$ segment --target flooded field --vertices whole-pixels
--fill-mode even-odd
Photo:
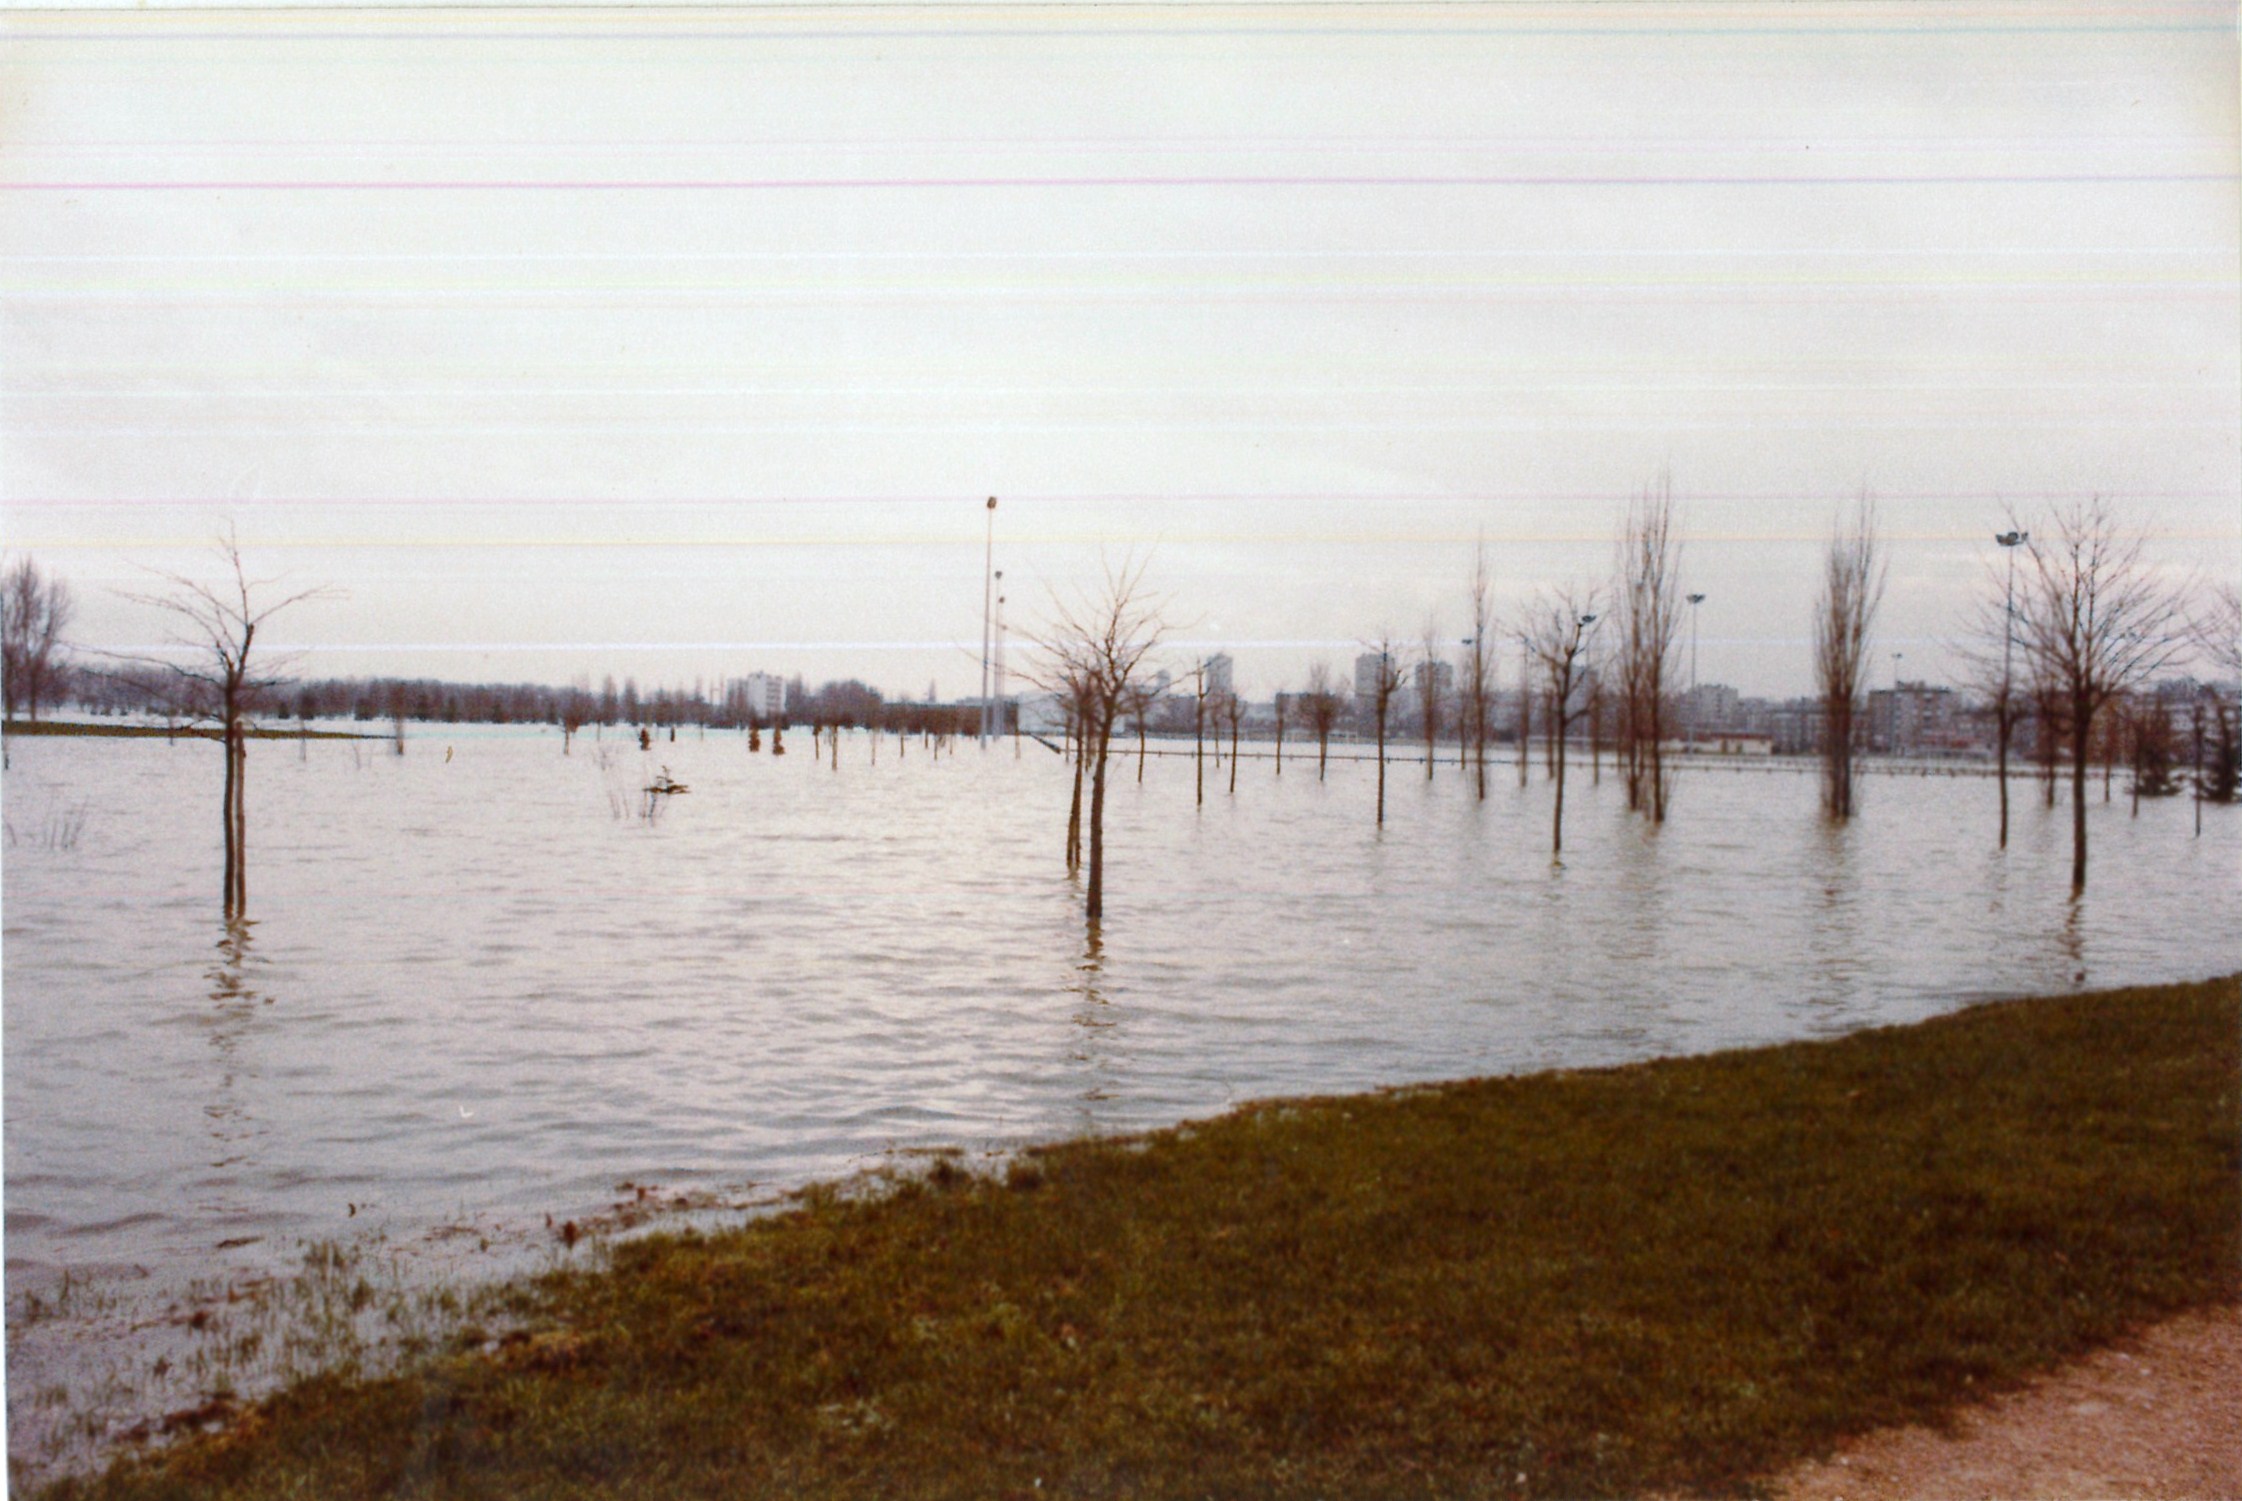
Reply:
[[[1372,827],[1373,769],[1338,759],[1320,786],[1310,757],[1213,769],[1199,809],[1187,756],[1115,762],[1104,931],[1090,944],[1063,856],[1068,774],[1043,747],[844,743],[837,771],[799,734],[777,759],[726,733],[655,744],[474,727],[416,726],[402,757],[381,741],[257,742],[250,755],[249,925],[229,930],[220,916],[219,753],[208,742],[18,738],[5,785],[5,1164],[10,1400],[21,1438],[33,1394],[95,1387],[148,1355],[133,1332],[196,1293],[302,1267],[307,1244],[398,1250],[400,1278],[561,1255],[557,1228],[643,1202],[735,1203],[936,1146],[984,1151],[1057,1136],[1155,1126],[1256,1098],[1698,1051],[1916,1019],[1981,997],[2213,975],[2242,968],[2242,815],[2209,808],[2198,840],[2186,798],[2130,806],[2093,788],[2093,889],[2068,898],[2068,818],[2021,781],[2011,850],[1994,851],[1994,786],[1981,777],[1872,776],[1852,827],[1822,822],[1811,776],[1777,768],[1686,770],[1663,831],[1628,817],[1616,778],[1569,783],[1565,864],[1548,859],[1549,783],[1495,767],[1484,804],[1455,766],[1395,765],[1385,830]],[[665,771],[691,790],[648,807],[642,790]],[[46,1318],[67,1284],[90,1317]]]

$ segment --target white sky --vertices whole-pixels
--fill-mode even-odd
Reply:
[[[18,13],[0,20],[0,489],[6,538],[76,584],[84,642],[115,647],[155,640],[156,621],[112,591],[146,584],[140,568],[203,569],[202,544],[232,519],[260,572],[344,591],[284,620],[310,671],[564,681],[582,672],[681,682],[762,669],[964,695],[977,682],[984,496],[999,495],[998,548],[1016,623],[1133,547],[1191,643],[1232,648],[1243,688],[1262,695],[1381,632],[1460,634],[1474,537],[1486,536],[1502,597],[1606,573],[1626,498],[1671,470],[1702,608],[1702,676],[1758,692],[1804,692],[1813,570],[1834,514],[1865,486],[1879,497],[1893,552],[1877,675],[1937,676],[2005,509],[2105,492],[2161,537],[2172,566],[2233,577],[2242,561],[2242,228],[2234,6],[2050,3],[2022,5],[853,6],[762,10]]]

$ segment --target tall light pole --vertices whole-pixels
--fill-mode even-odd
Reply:
[[[1695,730],[1700,708],[1697,692],[1699,684],[1698,675],[1698,608],[1707,597],[1703,592],[1687,594],[1687,601],[1691,608],[1690,707],[1688,723],[1688,742],[1690,749],[1694,749]]]
[[[978,743],[985,748],[990,731],[991,644],[994,589],[993,556],[993,522],[998,498],[991,496],[986,500],[987,529],[984,576],[984,603],[980,690],[981,710]]]
[[[994,700],[999,707],[994,711],[992,732],[1000,737],[1005,733],[1004,716],[1001,706],[1005,703],[1004,620],[1005,597],[1002,591],[1002,570],[995,570],[994,575],[997,592],[994,611],[992,669]]]
[[[1900,752],[1902,710],[1900,687],[1901,662],[1904,656],[1904,651],[1896,650],[1892,652],[1894,675],[1891,696],[1889,701],[1890,717],[1890,731],[1888,739],[1887,753],[1896,757]]]
[[[2013,643],[2015,548],[2029,540],[2028,531],[2012,530],[2001,534],[1996,534],[1995,540],[2008,554],[2007,579],[2004,602],[2004,692],[2008,689]]]

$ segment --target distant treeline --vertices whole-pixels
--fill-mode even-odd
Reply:
[[[466,683],[424,678],[326,678],[291,682],[260,694],[253,711],[264,720],[333,720],[555,725],[570,730],[591,725],[749,727],[834,725],[944,734],[974,733],[980,721],[978,707],[887,701],[879,691],[855,679],[810,687],[798,676],[787,685],[782,708],[759,707],[746,679],[730,680],[712,690],[706,685],[641,689],[634,679],[606,678],[598,688],[527,683]],[[182,684],[156,668],[94,669],[74,667],[61,697],[95,714],[195,715],[205,708],[182,696]]]

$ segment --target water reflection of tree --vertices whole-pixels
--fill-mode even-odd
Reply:
[[[1813,907],[1806,929],[1810,956],[1808,1003],[1814,1007],[1842,1009],[1854,1000],[1870,964],[1864,945],[1863,896],[1856,843],[1841,822],[1827,817],[1816,822],[1811,830],[1807,887]]]
[[[204,973],[212,1008],[208,1015],[208,1035],[219,1066],[214,1099],[203,1108],[211,1134],[221,1154],[211,1167],[224,1168],[239,1164],[242,1144],[263,1133],[251,1120],[236,1091],[243,1075],[255,1071],[245,1046],[255,1028],[258,1015],[273,999],[256,982],[257,973],[267,962],[254,952],[254,923],[238,917],[227,920],[216,945],[217,958]]]
[[[1105,1124],[1100,1118],[1100,1105],[1116,1093],[1117,1073],[1110,1054],[1111,1032],[1119,1019],[1109,1000],[1102,941],[1095,927],[1089,933],[1068,992],[1077,999],[1069,1022],[1075,1030],[1069,1038],[1067,1060],[1083,1077],[1075,1124],[1079,1131],[1095,1131]]]
[[[2073,984],[2083,984],[2087,976],[2085,949],[2084,893],[2074,890],[2066,904],[2064,920],[2058,934],[2058,947]]]

